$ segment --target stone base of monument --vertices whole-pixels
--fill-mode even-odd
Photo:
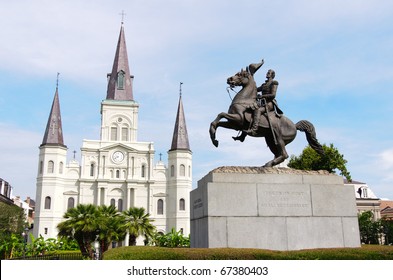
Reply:
[[[303,171],[286,168],[230,167],[221,167],[212,171],[198,182],[198,188],[191,192],[191,247],[196,248],[257,248],[275,250],[295,250],[317,248],[327,248],[360,247],[360,240],[354,189],[349,186],[344,186],[342,177],[322,171]]]

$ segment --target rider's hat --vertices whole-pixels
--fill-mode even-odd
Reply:
[[[249,65],[249,70],[251,75],[252,75],[263,65],[264,61],[262,59],[262,62],[258,63],[254,63]]]

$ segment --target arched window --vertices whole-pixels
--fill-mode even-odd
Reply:
[[[180,167],[180,176],[185,176],[185,165],[181,164]]]
[[[62,174],[63,172],[63,166],[64,166],[63,162],[60,162],[59,165],[59,174]]]
[[[93,177],[94,175],[95,165],[93,162],[90,166],[90,176]]]
[[[191,166],[188,166],[188,177],[191,177]]]
[[[142,165],[141,170],[141,177],[144,178],[145,176],[145,165]]]
[[[171,177],[173,177],[175,172],[174,171],[174,165],[171,165]]]
[[[122,136],[122,141],[128,141],[128,128],[126,127],[122,127],[121,132],[122,130],[122,134],[121,138]]]
[[[121,211],[119,212],[123,211],[123,201],[124,200],[120,199],[118,201],[118,211]]]
[[[115,203],[115,199],[112,198],[110,201],[110,205],[112,206],[116,206]]]
[[[39,173],[42,174],[43,172],[43,161],[40,161],[39,169]]]
[[[179,209],[180,211],[184,211],[185,209],[185,201],[182,197],[179,201]]]
[[[117,89],[121,90],[124,89],[124,83],[125,73],[124,71],[120,71],[118,74],[117,79]]]
[[[51,207],[51,197],[47,196],[46,198],[45,196],[45,200],[44,209],[50,209]]]
[[[73,197],[69,197],[68,199],[67,206],[67,210],[71,208],[74,208],[75,202],[75,201]]]
[[[157,204],[157,214],[159,215],[163,215],[163,204],[164,204],[162,199],[158,199]]]
[[[54,171],[54,162],[53,161],[49,161],[48,164],[48,173],[53,173]]]
[[[116,170],[116,178],[120,178],[120,170]]]
[[[110,134],[111,132],[110,136],[110,140],[113,141],[117,141],[117,127],[111,127],[110,130]]]

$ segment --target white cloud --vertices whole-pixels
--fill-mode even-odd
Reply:
[[[8,124],[0,123],[0,129],[1,133],[0,142],[0,152],[1,156],[0,165],[0,177],[10,183],[13,188],[13,195],[19,195],[23,198],[29,196],[35,200],[35,185],[37,172],[38,156],[38,147],[42,140],[42,135]]]
[[[387,170],[393,168],[393,148],[382,151],[378,156],[378,160],[379,158],[381,168],[385,170]],[[391,179],[393,179],[393,174],[391,174]]]

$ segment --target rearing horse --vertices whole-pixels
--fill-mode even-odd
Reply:
[[[252,104],[256,103],[257,93],[257,87],[253,76],[262,64],[255,67],[256,64],[251,64],[246,70],[242,70],[231,77],[227,78],[227,83],[232,88],[236,86],[242,86],[241,90],[236,94],[228,110],[228,113],[222,112],[218,114],[215,120],[211,123],[209,132],[213,144],[217,147],[219,143],[216,137],[216,131],[218,127],[242,131],[242,135],[234,139],[243,142],[247,134],[245,131],[250,128],[252,120]],[[283,162],[288,156],[285,146],[294,140],[297,134],[297,130],[305,132],[307,140],[310,146],[320,154],[323,154],[323,150],[317,139],[314,127],[309,121],[303,120],[295,124],[289,119],[282,114],[279,118],[273,111],[263,115],[266,117],[261,117],[257,133],[254,137],[265,137],[266,144],[274,155],[274,159],[266,163],[263,167],[269,167],[277,165]],[[224,118],[227,121],[220,121]]]

